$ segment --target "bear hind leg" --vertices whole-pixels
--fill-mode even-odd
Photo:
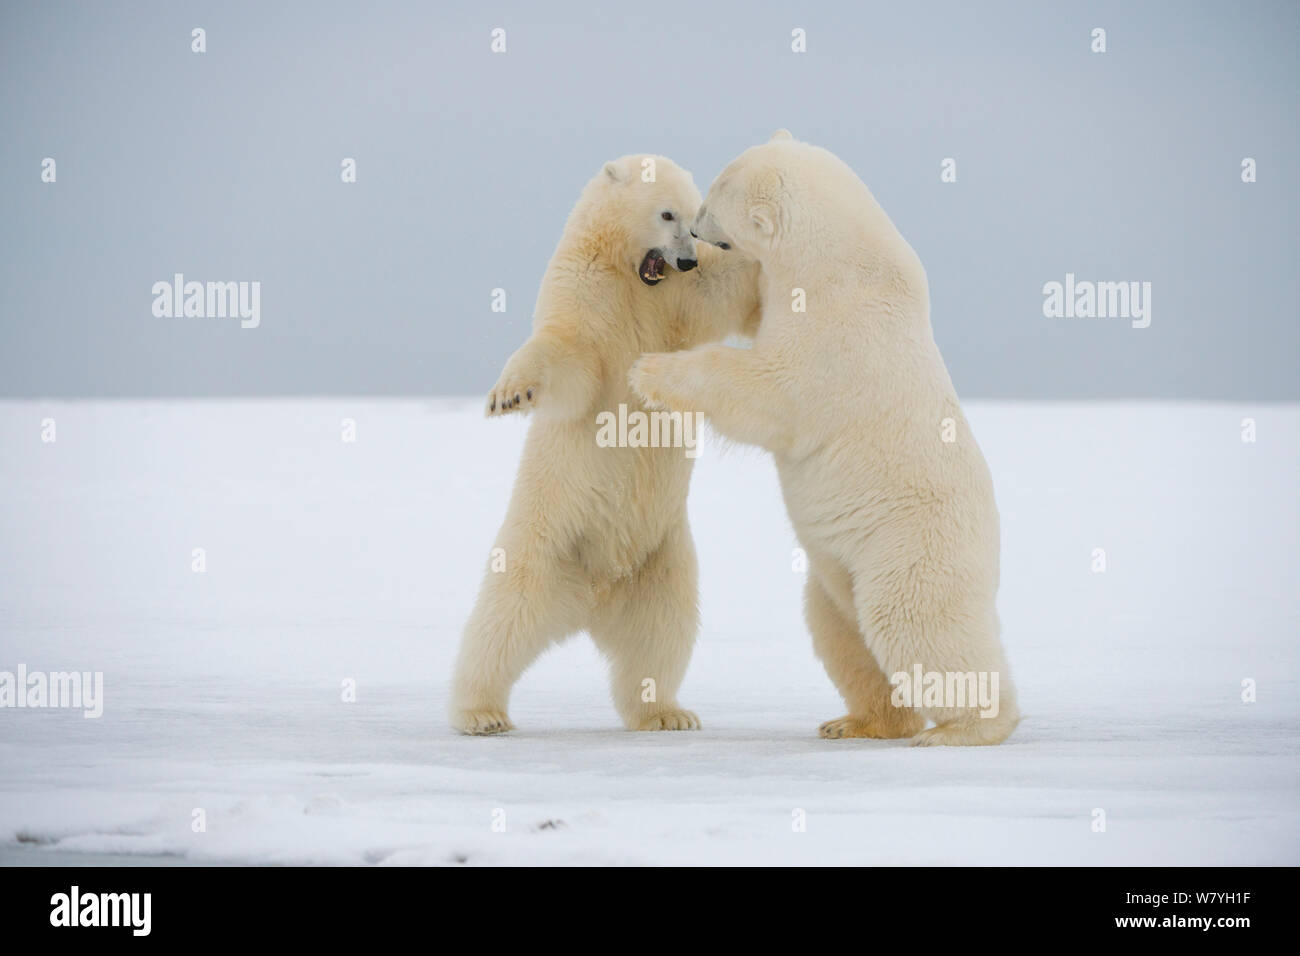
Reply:
[[[699,730],[699,717],[679,705],[676,696],[691,657],[699,624],[695,553],[685,521],[671,531],[659,548],[632,577],[618,583],[595,611],[589,633],[610,666],[611,697],[626,727],[632,730]]]
[[[834,602],[819,576],[809,571],[805,593],[805,617],[813,639],[814,649],[850,711],[846,716],[820,724],[819,736],[830,739],[861,737],[887,739],[911,737],[926,724],[919,711],[892,707],[891,686],[854,623]]]
[[[488,572],[462,639],[451,687],[450,718],[453,728],[467,734],[481,735],[501,733],[515,728],[507,714],[509,695],[518,678],[546,647],[582,627],[589,586],[572,566],[555,559],[521,555],[501,573]]]

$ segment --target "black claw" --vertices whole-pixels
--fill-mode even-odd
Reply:
[[[526,393],[527,398],[531,401],[533,394],[532,389],[528,389]]]
[[[518,404],[520,401],[520,396],[517,392],[514,396],[513,400],[513,404]]]

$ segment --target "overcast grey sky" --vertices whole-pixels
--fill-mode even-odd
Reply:
[[[702,191],[730,159],[780,126],[837,153],[859,172],[922,258],[930,276],[935,334],[963,397],[1103,397],[1300,398],[1297,256],[1300,3],[783,3],[617,4],[555,0],[542,4],[9,2],[0,7],[0,396],[482,394],[526,334],[542,271],[580,188],[604,160],[630,152],[662,152],[692,170]],[[242,329],[236,319],[156,318],[152,286],[180,272],[189,280],[261,282],[260,326]],[[1151,325],[1138,329],[1125,319],[1045,318],[1043,285],[1078,280],[1151,282]],[[342,158],[357,159],[357,183],[340,181]],[[493,288],[508,290],[508,312],[490,311]],[[507,53],[489,51],[494,27],[506,29]],[[1242,158],[1256,159],[1258,182],[1242,183]],[[1093,28],[1106,29],[1107,53],[1091,52]],[[807,53],[791,52],[792,29],[806,30]],[[940,182],[941,162],[956,159],[957,182]],[[194,27],[206,30],[206,53],[190,52]],[[44,158],[56,160],[57,181],[41,182]]]

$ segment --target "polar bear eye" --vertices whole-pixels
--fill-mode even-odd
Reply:
[[[661,218],[665,221],[673,221],[674,217],[672,213],[667,211],[661,212]]]

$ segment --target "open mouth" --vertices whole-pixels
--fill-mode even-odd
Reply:
[[[646,254],[639,266],[638,273],[644,284],[654,286],[663,279],[667,265],[665,258],[658,249],[651,249]]]

